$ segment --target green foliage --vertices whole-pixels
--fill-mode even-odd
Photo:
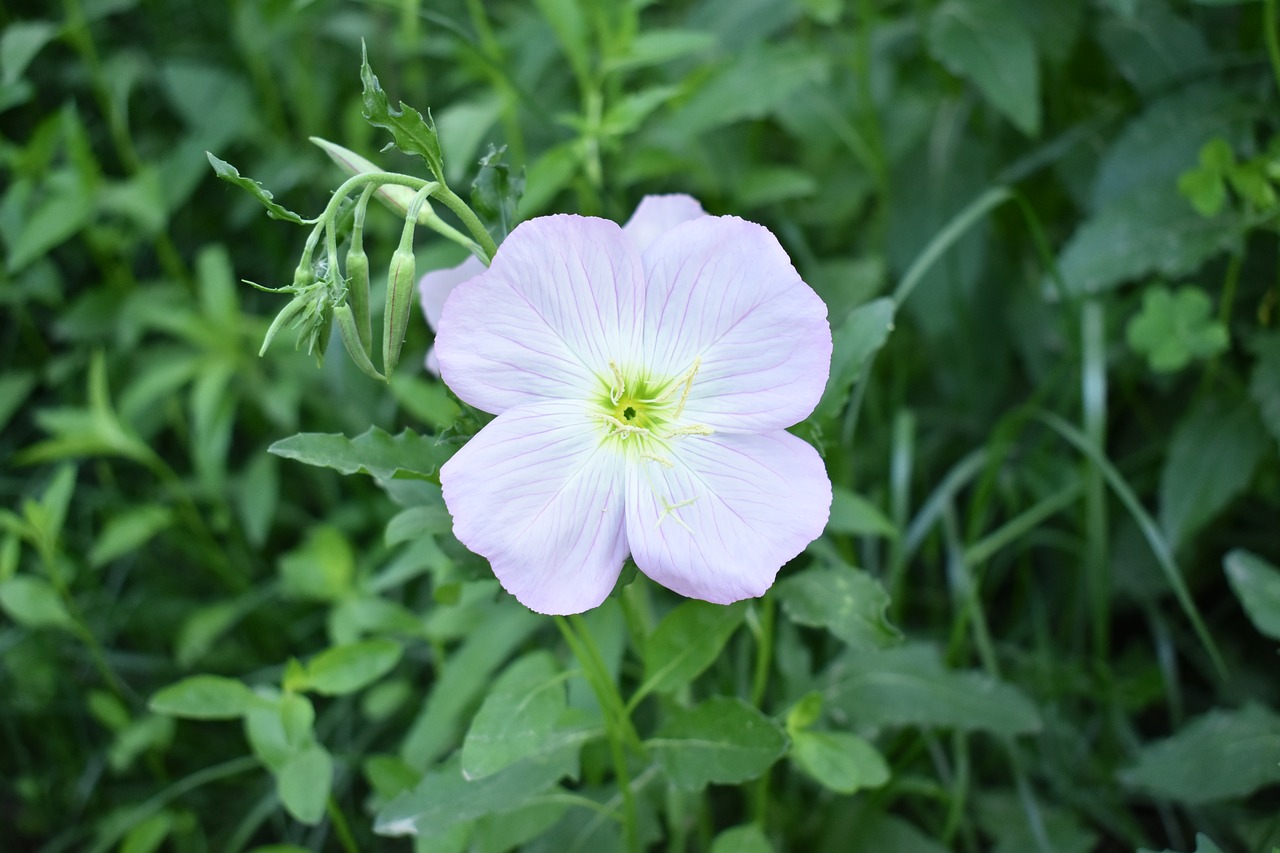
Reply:
[[[1280,464],[1280,297],[1275,274],[1280,172],[1275,4],[1232,0],[858,0],[372,4],[280,0],[212,6],[75,1],[0,15],[0,715],[6,850],[409,850],[432,850],[846,850],[907,851],[1266,850],[1280,845],[1275,818],[1280,562],[1274,536]],[[760,600],[727,607],[681,600],[631,570],[604,608],[559,624],[521,609],[452,534],[438,470],[484,421],[420,366],[431,340],[414,299],[416,275],[490,252],[523,218],[560,211],[624,219],[646,193],[689,192],[709,210],[765,223],[827,304],[835,348],[825,394],[797,432],[820,448],[835,489],[828,528]],[[312,358],[269,343],[289,326]],[[351,358],[325,360],[334,324]],[[403,222],[420,188],[431,187],[411,227]]]

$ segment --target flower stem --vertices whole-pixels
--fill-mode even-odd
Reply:
[[[635,800],[631,785],[624,739],[638,739],[617,689],[607,670],[590,630],[580,617],[565,618],[557,615],[555,622],[582,668],[584,676],[595,694],[605,718],[605,728],[616,778],[623,804],[623,824],[626,848],[631,853],[640,853]]]
[[[462,222],[475,239],[485,254],[486,263],[491,260],[497,249],[495,241],[476,215],[467,204],[448,187],[443,185],[435,192],[435,197],[448,207]]]

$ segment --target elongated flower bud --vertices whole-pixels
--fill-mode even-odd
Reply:
[[[381,381],[386,381],[386,377],[379,373],[369,358],[366,342],[361,341],[358,329],[358,322],[350,305],[342,305],[334,308],[334,314],[342,340],[354,363],[367,375]]]
[[[366,353],[371,349],[371,323],[369,303],[370,269],[369,260],[361,245],[353,244],[349,249],[346,256],[346,270],[349,281],[348,297],[359,342]]]
[[[383,362],[385,376],[390,377],[398,361],[414,299],[416,275],[416,260],[412,250],[411,243],[407,249],[403,243],[393,254],[389,268],[383,342]]]

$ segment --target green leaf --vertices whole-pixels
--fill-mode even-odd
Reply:
[[[709,853],[773,853],[773,848],[757,823],[751,823],[729,828],[718,834],[713,841]]]
[[[337,601],[345,598],[352,586],[355,573],[355,556],[350,544],[340,530],[330,525],[319,525],[312,528],[301,545],[281,556],[278,565],[286,593],[294,597],[323,601]]]
[[[247,191],[266,207],[269,217],[287,221],[302,225],[307,223],[300,215],[289,210],[274,202],[272,194],[259,183],[247,177],[242,176],[234,166],[218,158],[210,152],[206,151],[206,155],[217,176]]]
[[[718,658],[722,649],[744,618],[747,606],[743,602],[726,606],[691,600],[682,603],[665,616],[648,639],[644,648],[644,681],[632,700],[633,705],[651,692],[667,693],[677,690],[692,681]]]
[[[388,547],[425,536],[447,533],[452,529],[452,519],[447,509],[442,505],[411,506],[398,514],[386,525],[385,542]]]
[[[1178,190],[1199,214],[1208,218],[1216,216],[1225,209],[1227,198],[1226,183],[1221,176],[1202,168],[1194,168],[1180,175],[1177,184]]]
[[[425,120],[418,111],[400,102],[399,109],[393,108],[368,62],[366,50],[362,42],[362,61],[360,73],[363,88],[362,97],[365,118],[371,125],[391,131],[396,147],[405,153],[422,157],[436,180],[445,183],[445,176],[442,152],[437,134],[429,112]]]
[[[871,649],[888,647],[900,642],[902,634],[885,618],[890,599],[880,582],[867,573],[850,567],[835,567],[813,567],[786,578],[778,584],[776,593],[787,616],[796,624],[827,629],[855,649]]]
[[[944,668],[935,646],[915,643],[892,649],[851,651],[840,658],[830,667],[827,705],[857,727],[912,726],[992,732],[1004,735],[1032,733],[1041,729],[1041,719],[1034,703],[1018,689],[977,671],[955,671]]]
[[[10,20],[6,25],[0,37],[0,85],[9,86],[15,84],[23,75],[31,61],[45,46],[57,36],[60,27],[55,23],[41,20],[19,21]]]
[[[871,743],[855,735],[842,732],[810,731],[792,732],[791,760],[801,769],[827,788],[842,794],[851,794],[863,789],[880,787],[890,779],[889,767],[882,756]]]
[[[591,78],[591,57],[590,35],[587,20],[578,0],[535,0],[537,8],[541,16],[551,27],[574,74],[582,85],[586,85]]]
[[[303,433],[275,442],[268,450],[275,455],[320,467],[334,468],[344,474],[365,473],[379,479],[387,479],[399,475],[433,478],[440,467],[457,449],[456,445],[440,443],[436,438],[417,434],[407,429],[394,437],[376,426],[353,439],[340,434]]]
[[[1000,0],[947,0],[934,11],[929,23],[928,44],[931,53],[954,73],[971,80],[991,104],[1025,133],[1032,136],[1038,134],[1040,126],[1039,77],[1034,41],[1011,5]]]
[[[471,195],[472,209],[484,222],[497,241],[501,242],[517,224],[517,210],[525,188],[524,168],[517,171],[504,161],[506,147],[495,148],[491,144],[488,151],[479,161],[479,168],[472,184]]]
[[[564,676],[550,653],[539,651],[528,654],[511,664],[495,682],[473,720],[463,743],[461,754],[461,770],[466,778],[473,780],[488,776],[526,758],[542,756],[564,745],[552,735],[567,707]]]
[[[716,36],[712,33],[690,30],[651,28],[637,34],[630,42],[625,53],[607,60],[605,70],[610,72],[650,67],[685,57],[706,52],[716,44]]]
[[[1242,604],[1247,614],[1259,632],[1275,640],[1280,640],[1280,570],[1260,557],[1242,549],[1235,549],[1227,554],[1224,560],[1224,568],[1232,589]]]
[[[1247,403],[1228,406],[1214,400],[1208,400],[1195,408],[1175,429],[1159,484],[1160,518],[1161,528],[1175,550],[1190,539],[1202,526],[1217,516],[1235,498],[1245,491],[1268,448],[1269,442],[1252,406]]]
[[[1171,737],[1143,747],[1134,766],[1119,776],[1125,785],[1191,805],[1248,796],[1260,788],[1280,782],[1280,716],[1262,706],[1250,704],[1239,710],[1214,710],[1192,721]]]
[[[76,624],[53,586],[42,578],[19,575],[0,582],[0,607],[18,624],[28,628],[57,628],[73,630]]]
[[[833,488],[833,498],[827,530],[836,533],[864,536],[880,536],[895,539],[900,533],[895,526],[877,506],[861,496],[847,489],[838,486]]]
[[[1198,287],[1184,286],[1173,292],[1166,286],[1159,284],[1148,287],[1144,293],[1142,311],[1130,319],[1126,329],[1126,339],[1131,349],[1146,357],[1152,370],[1159,372],[1175,372],[1194,360],[1211,358],[1226,350],[1229,342],[1226,328],[1212,317],[1212,306],[1208,295]]]
[[[1266,335],[1260,335],[1255,339],[1253,347],[1258,357],[1250,379],[1249,393],[1258,408],[1262,421],[1274,439],[1280,444],[1280,333],[1273,332]]]
[[[402,645],[394,640],[383,638],[375,638],[328,649],[312,658],[307,665],[304,685],[306,689],[328,696],[346,695],[357,691],[380,679],[395,667],[404,651]]]
[[[173,828],[173,814],[167,811],[160,811],[143,820],[131,828],[120,844],[119,853],[151,853],[158,849]]]
[[[333,767],[330,755],[320,744],[312,743],[291,757],[276,775],[276,787],[281,801],[287,811],[297,820],[308,825],[317,825],[323,817],[332,782]]]
[[[140,548],[156,535],[170,526],[173,520],[173,512],[169,507],[153,504],[146,504],[127,509],[109,520],[95,540],[88,557],[91,566],[99,567]]]
[[[1244,229],[1243,223],[1230,213],[1207,219],[1187,205],[1173,186],[1157,185],[1141,189],[1108,204],[1078,227],[1059,255],[1059,269],[1069,296],[1079,296],[1105,292],[1126,281],[1153,274],[1177,277],[1193,272],[1205,261],[1217,254],[1238,249]]]
[[[1098,40],[1116,69],[1145,97],[1169,90],[1176,81],[1192,79],[1206,74],[1216,59],[1201,31],[1202,28],[1174,13],[1165,0],[1125,0],[1134,9],[1130,15],[1104,17],[1098,31]]]
[[[523,760],[501,771],[477,780],[466,780],[455,761],[440,769],[427,773],[414,789],[395,798],[377,814],[374,830],[380,834],[394,836],[411,834],[438,835],[458,824],[491,814],[504,814],[518,809],[565,777],[576,774],[578,746],[574,746],[541,758]]]
[[[17,412],[36,385],[34,374],[23,372],[7,372],[0,376],[0,431],[3,431],[15,412]]]
[[[94,209],[92,190],[73,175],[61,173],[67,180],[49,181],[50,186],[42,189],[33,210],[24,211],[21,221],[21,229],[10,242],[4,267],[10,275],[18,273],[80,231],[89,221]]]
[[[236,719],[262,704],[262,700],[244,684],[237,680],[215,675],[199,675],[190,677],[162,689],[152,696],[147,706],[152,712],[182,718],[207,720]]]
[[[843,409],[848,400],[851,386],[859,379],[865,361],[883,346],[893,328],[896,306],[892,299],[884,297],[855,308],[834,332],[832,362],[828,382],[821,399],[811,419],[834,417]]]
[[[691,709],[676,709],[647,745],[673,784],[685,790],[696,791],[710,783],[736,784],[761,776],[784,752],[788,743],[780,725],[754,707],[735,697],[715,696]]]
[[[444,429],[452,425],[458,418],[461,413],[460,407],[449,395],[444,385],[438,381],[428,381],[418,376],[402,372],[392,376],[390,380],[390,388],[397,402],[406,409],[411,416],[438,430]]]
[[[1237,128],[1252,108],[1244,104],[1235,92],[1217,85],[1203,85],[1180,90],[1155,100],[1137,116],[1129,120],[1114,141],[1105,150],[1096,170],[1090,195],[1091,205],[1096,211],[1141,189],[1157,186],[1168,188],[1196,161],[1221,179],[1226,171],[1216,168],[1221,152],[1217,143],[1227,144],[1220,136]]]

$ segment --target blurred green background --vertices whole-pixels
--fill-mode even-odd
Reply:
[[[770,0],[461,2],[66,0],[0,7],[0,850],[66,851],[409,850],[372,830],[381,807],[429,777],[461,742],[497,670],[522,650],[563,648],[556,630],[497,599],[485,565],[455,543],[430,479],[348,476],[267,453],[272,443],[301,432],[460,435],[475,427],[421,366],[430,332],[415,316],[400,369],[388,388],[365,379],[335,343],[321,368],[284,335],[259,359],[261,338],[283,301],[240,282],[287,285],[305,235],[212,174],[205,151],[231,162],[304,216],[318,212],[343,175],[307,137],[324,136],[397,171],[424,172],[361,117],[360,40],[388,94],[435,117],[450,184],[464,197],[490,144],[526,175],[521,217],[569,211],[624,220],[645,193],[689,192],[711,213],[740,215],[771,227],[828,307],[837,345],[831,383],[818,412],[794,430],[822,450],[838,494],[828,533],[781,575],[786,581],[708,641],[714,660],[636,711],[642,729],[696,698],[739,696],[778,721],[816,692],[825,732],[857,733],[883,755],[889,778],[854,785],[802,752],[790,717],[791,763],[700,792],[644,776],[643,837],[658,850],[1269,850],[1280,842],[1280,714],[1275,651],[1280,634],[1280,292],[1277,275],[1280,55],[1274,0]],[[588,809],[513,797],[419,837],[418,850],[609,850],[625,843],[615,824],[583,825]],[[284,689],[268,722],[199,722],[147,705],[157,690],[198,672]],[[646,627],[604,607],[594,623],[624,691],[641,682]],[[321,690],[286,664],[360,642],[359,679]],[[596,742],[564,794],[602,800],[616,792]],[[401,223],[377,208],[365,228],[374,270],[385,269]],[[422,235],[418,270],[458,263],[458,247]],[[856,673],[902,675],[910,689],[859,689]],[[674,611],[674,598],[645,590],[653,619]]]

